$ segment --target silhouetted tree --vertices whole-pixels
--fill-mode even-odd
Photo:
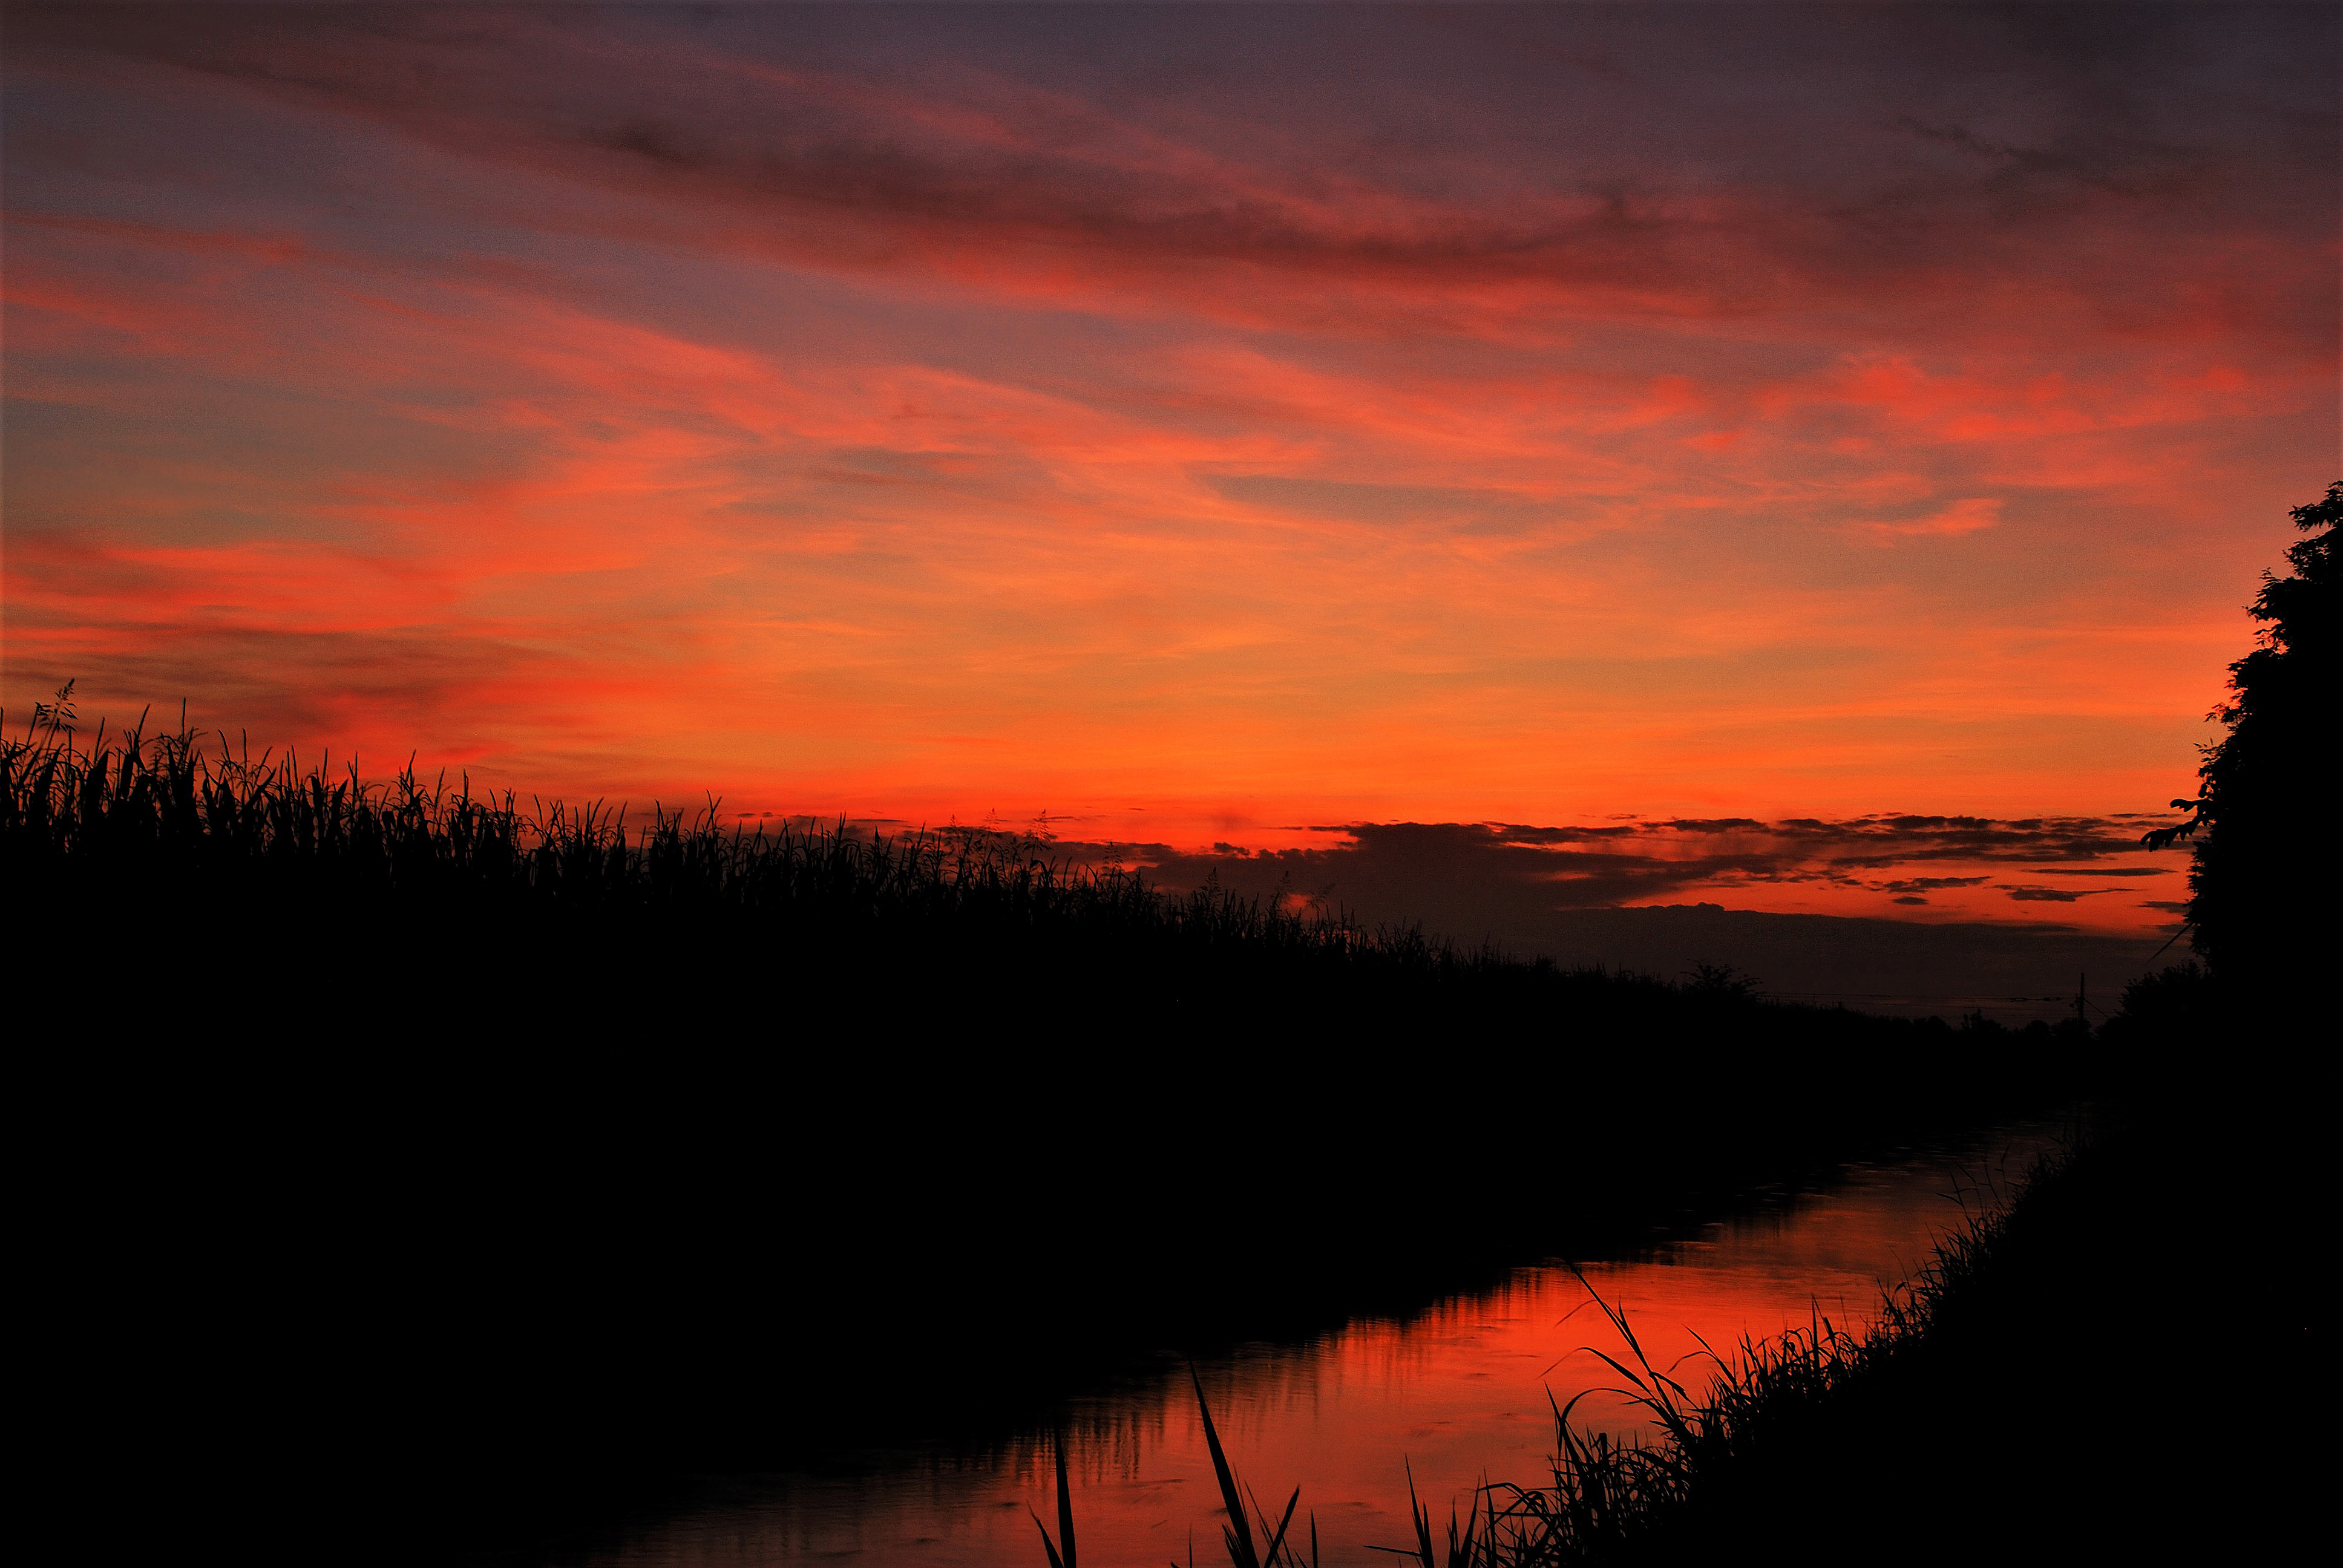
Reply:
[[[2337,622],[2340,591],[2334,530],[2343,520],[2343,483],[2337,483],[2320,502],[2292,509],[2295,524],[2310,535],[2287,550],[2293,574],[2281,579],[2268,572],[2249,612],[2266,624],[2256,648],[2231,665],[2231,700],[2214,715],[2228,727],[2227,738],[2206,747],[2197,799],[2172,802],[2192,812],[2187,821],[2143,836],[2152,849],[2196,839],[2187,910],[2195,945],[2224,986],[2242,986],[2272,1000],[2300,997],[2334,951],[2336,881]]]

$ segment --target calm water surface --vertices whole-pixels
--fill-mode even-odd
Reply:
[[[1390,1563],[1373,1546],[1397,1546],[1409,1537],[1406,1464],[1443,1523],[1449,1500],[1467,1501],[1480,1480],[1534,1482],[1545,1473],[1554,1444],[1549,1393],[1562,1403],[1587,1390],[1573,1422],[1623,1432],[1647,1429],[1645,1417],[1604,1390],[1621,1381],[1589,1349],[1624,1355],[1614,1332],[1589,1302],[1588,1285],[1625,1309],[1653,1362],[1701,1387],[1694,1332],[1719,1347],[1806,1323],[1815,1312],[1856,1329],[1873,1320],[1883,1289],[1908,1278],[1967,1207],[1988,1206],[2060,1132],[2056,1123],[2024,1123],[1957,1145],[1855,1169],[1820,1191],[1778,1196],[1691,1238],[1632,1259],[1582,1263],[1585,1284],[1562,1264],[1522,1270],[1488,1293],[1452,1300],[1407,1322],[1362,1322],[1302,1345],[1260,1346],[1201,1369],[1237,1474],[1276,1509],[1298,1483],[1329,1564]],[[710,1484],[691,1509],[588,1557],[597,1568],[786,1568],[820,1563],[882,1564],[890,1568],[1042,1568],[1045,1559],[1029,1509],[1055,1521],[1047,1440],[979,1457],[910,1451],[884,1455],[854,1478],[773,1474]],[[1217,1489],[1185,1376],[1091,1399],[1072,1410],[1068,1433],[1081,1559],[1103,1568],[1181,1563],[1221,1560]]]

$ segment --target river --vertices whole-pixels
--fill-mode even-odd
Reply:
[[[1534,1483],[1546,1473],[1554,1441],[1552,1401],[1579,1400],[1573,1424],[1618,1432],[1648,1432],[1648,1417],[1610,1390],[1624,1381],[1592,1352],[1627,1355],[1589,1291],[1624,1310],[1650,1360],[1697,1390],[1706,1376],[1695,1333],[1721,1350],[1823,1317],[1857,1330],[1874,1320],[1884,1290],[1909,1278],[1966,1211],[1997,1202],[2032,1161],[2057,1142],[2057,1123],[2031,1122],[1851,1168],[1817,1190],[1755,1194],[1741,1213],[1634,1256],[1520,1269],[1492,1290],[1446,1301],[1406,1322],[1360,1321],[1302,1344],[1251,1346],[1197,1369],[1233,1467],[1273,1514],[1299,1484],[1302,1516],[1314,1514],[1324,1563],[1342,1568],[1393,1561],[1374,1549],[1406,1543],[1409,1471],[1443,1533],[1451,1505],[1466,1506],[1481,1481]],[[683,1508],[568,1560],[601,1568],[808,1568],[816,1563],[912,1568],[1046,1568],[1033,1512],[1055,1523],[1051,1435],[1042,1433],[977,1451],[912,1448],[860,1454],[831,1472],[707,1479]],[[1184,1371],[1139,1379],[1078,1402],[1067,1413],[1066,1434],[1081,1560],[1097,1568],[1187,1563],[1222,1562],[1218,1494],[1192,1386]]]

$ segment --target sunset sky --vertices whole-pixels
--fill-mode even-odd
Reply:
[[[10,724],[70,676],[86,719],[156,709],[387,771],[408,756],[500,787],[900,821],[1055,819],[1069,839],[1160,846],[1159,859],[1373,849],[1375,824],[1447,825],[1454,855],[1612,853],[1573,900],[2167,928],[2182,862],[2127,853],[2140,819],[2187,789],[2257,584],[2338,458],[2338,16],[2335,7],[864,8],[169,7],[6,13],[5,701]]]

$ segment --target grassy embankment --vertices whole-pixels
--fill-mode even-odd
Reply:
[[[1624,1443],[1574,1430],[1561,1407],[1550,1477],[1487,1487],[1436,1544],[1427,1510],[1414,1505],[1422,1568],[1564,1568],[1577,1564],[1709,1563],[1738,1557],[1945,1562],[2281,1561],[2299,1547],[2322,1484],[2323,1352],[2313,1338],[2324,1289],[2317,1213],[2324,1128],[2298,1081],[2299,1006],[2241,1002],[2188,964],[2135,984],[2107,1033],[2099,1123],[2087,1141],[2042,1162],[2012,1194],[1944,1241],[1918,1277],[1885,1295],[1876,1322],[1858,1334],[1825,1320],[1690,1368],[1651,1365],[1626,1315],[1604,1303],[1618,1386],[1652,1413],[1651,1437]],[[1254,1502],[1249,1524],[1233,1501],[1242,1493],[1214,1443],[1213,1456],[1241,1525],[1224,1543],[1234,1568],[1302,1568],[1316,1562],[1314,1529],[1280,1530]]]
[[[86,1257],[50,1277],[52,1308],[113,1349],[64,1372],[87,1382],[90,1441],[133,1412],[142,1444],[199,1452],[224,1411],[256,1438],[255,1462],[336,1472],[297,1490],[327,1516],[399,1493],[406,1520],[464,1494],[511,1499],[551,1479],[753,1465],[1031,1407],[1118,1363],[1410,1308],[1524,1257],[1597,1250],[1701,1216],[1756,1183],[1798,1180],[1901,1139],[2057,1100],[2073,1067],[2055,1040],[1767,1003],[1737,987],[1564,970],[1206,890],[1170,897],[1127,870],[1058,863],[1042,841],[965,829],[879,839],[814,827],[737,832],[707,812],[623,814],[475,796],[406,776],[375,786],[167,737],[80,746],[55,729],[0,746],[0,849],[15,930],[18,1027],[48,1042],[26,1093],[67,1154],[44,1178],[99,1219],[57,1237]]]
[[[1708,1562],[1765,1543],[1817,1559],[1848,1560],[1886,1550],[1904,1561],[2267,1561],[2288,1555],[2309,1517],[2323,1352],[2313,1342],[2323,1271],[2311,1256],[2326,1130],[2297,1072],[2310,1058],[2301,997],[2225,990],[2191,963],[2135,983],[2102,1039],[2099,1127],[2087,1142],[2036,1170],[2008,1204],[1947,1240],[1918,1279],[1887,1298],[1878,1324],[1858,1337],[1824,1324],[1740,1350],[1697,1397],[1633,1354],[1632,1325],[1614,1319],[1631,1360],[1624,1369],[1654,1415],[1654,1442],[1624,1449],[1561,1431],[1550,1483],[1486,1495],[1477,1562],[1496,1568],[1601,1563]]]

